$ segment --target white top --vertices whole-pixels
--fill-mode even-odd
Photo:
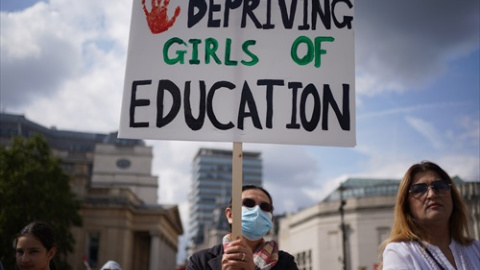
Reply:
[[[414,269],[439,269],[438,265],[434,261],[421,246],[418,242],[412,241],[410,242],[394,242],[387,244],[387,245],[383,253],[383,270],[389,270]],[[453,254],[456,265],[458,270],[480,270],[480,241],[475,241],[470,245],[466,246],[458,243],[452,239],[449,247]],[[441,251],[439,247],[423,242],[423,243],[428,249],[438,262],[442,265],[444,269],[455,270],[455,269]]]
[[[102,266],[103,267],[99,270],[122,270],[120,266],[116,261],[111,260],[107,262]]]

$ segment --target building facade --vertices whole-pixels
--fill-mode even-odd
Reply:
[[[196,251],[209,246],[220,243],[223,236],[229,229],[223,210],[227,207],[231,199],[232,179],[232,150],[227,150],[204,148],[200,148],[194,157],[192,164],[192,179],[189,196],[190,217],[188,234],[189,240],[188,253],[191,254]],[[253,152],[243,151],[243,179],[242,181],[243,185],[251,184],[262,186],[262,161],[260,152]]]
[[[393,221],[393,211],[400,180],[354,179],[349,179],[336,190],[319,203],[283,218],[280,222],[278,239],[280,247],[295,256],[297,264],[301,270],[343,269],[350,270],[374,270],[378,261],[378,246],[389,236]],[[453,178],[465,201],[470,212],[470,235],[479,240],[480,202],[480,182],[464,182],[457,177]]]
[[[115,143],[116,137],[112,143],[96,143],[91,184],[91,187],[97,188],[111,188],[116,187],[127,188],[137,195],[147,204],[153,205],[158,203],[158,180],[156,176],[151,175],[152,160],[153,158],[151,147],[146,147],[143,145],[123,145]]]
[[[183,234],[178,205],[158,205],[158,184],[157,177],[151,174],[153,156],[152,149],[141,140],[118,139],[116,133],[100,134],[58,130],[54,128],[47,128],[30,121],[23,116],[1,113],[0,118],[0,144],[8,145],[13,136],[29,137],[35,134],[41,134],[50,146],[54,155],[58,157],[65,172],[71,176],[71,188],[82,204],[80,214],[83,220],[83,226],[71,229],[75,240],[74,252],[68,255],[67,260],[75,270],[85,270],[83,259],[88,261],[93,270],[98,269],[108,260],[115,260],[126,270],[144,269],[149,270],[175,269],[179,235]]]

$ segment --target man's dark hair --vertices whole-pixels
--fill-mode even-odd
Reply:
[[[267,190],[262,187],[254,185],[243,185],[242,188],[242,193],[246,190],[255,189],[259,190],[266,194],[270,201],[270,203],[273,207],[273,202],[272,198],[270,194]],[[231,198],[228,207],[229,208],[233,207],[232,206],[232,200]]]

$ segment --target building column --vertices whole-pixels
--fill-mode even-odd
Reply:
[[[160,235],[157,233],[151,233],[151,237],[150,256],[150,264],[149,270],[159,270],[160,268],[159,260],[160,258],[160,246],[161,242]]]

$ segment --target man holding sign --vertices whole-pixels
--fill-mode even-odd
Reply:
[[[209,249],[202,250],[192,255],[187,266],[187,270],[201,269],[210,270],[243,269],[247,270],[264,269],[282,269],[293,270],[298,269],[293,256],[284,251],[278,250],[278,244],[274,241],[264,241],[264,237],[272,227],[273,209],[272,199],[269,193],[261,187],[250,185],[242,186],[242,236],[238,239],[233,239],[231,234],[226,235],[223,239],[223,244],[215,246]],[[229,224],[233,222],[231,205],[224,210]]]
[[[288,0],[226,0],[222,1],[192,0],[187,1],[179,0],[133,0],[132,17],[119,134],[121,138],[233,142],[232,183],[232,205],[225,210],[234,235],[224,238],[224,244],[194,254],[190,259],[189,269],[297,269],[293,256],[279,250],[275,242],[265,242],[263,237],[271,227],[272,211],[270,195],[262,187],[247,188],[240,193],[242,180],[242,143],[268,143],[318,145],[355,147],[355,79],[353,22],[354,18],[354,0],[314,0],[310,1]]]

